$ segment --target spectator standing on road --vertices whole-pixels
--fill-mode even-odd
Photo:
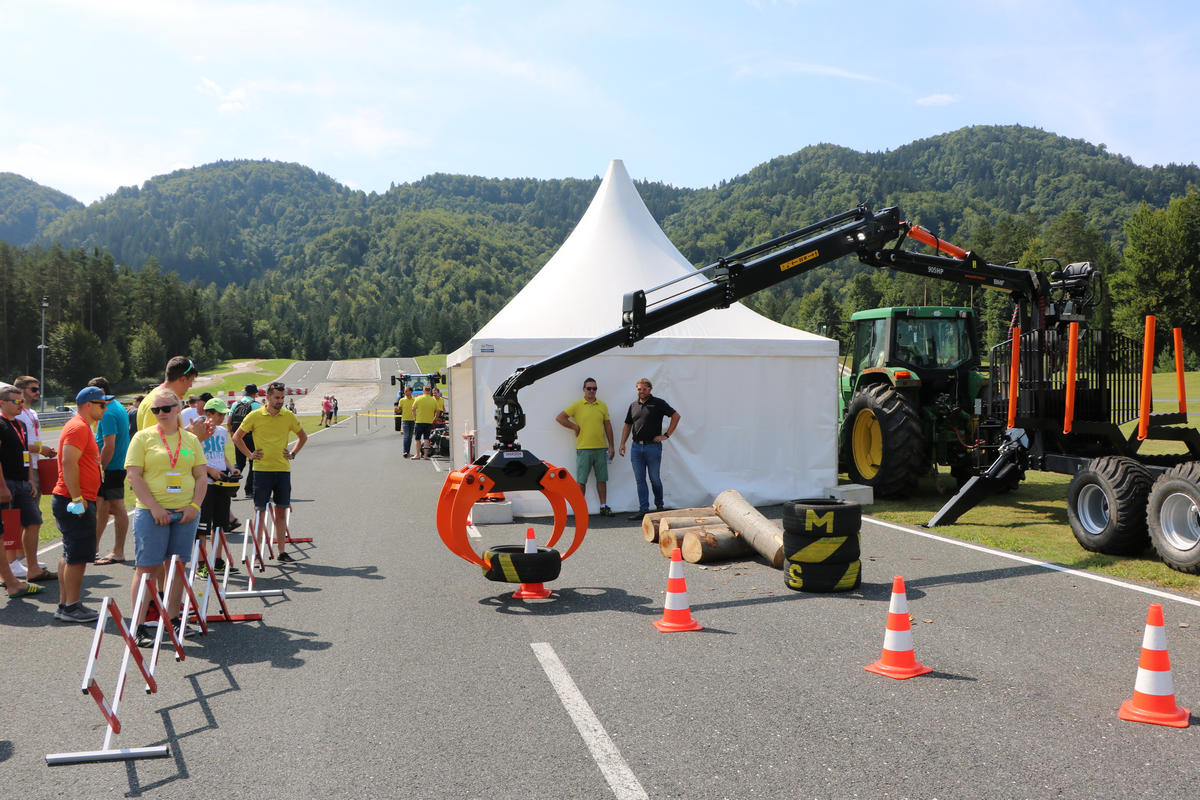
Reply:
[[[61,533],[63,550],[58,569],[60,589],[59,606],[53,617],[60,621],[86,623],[94,622],[98,616],[97,612],[84,606],[81,599],[82,582],[86,566],[94,561],[96,554],[96,504],[102,481],[98,449],[91,426],[101,420],[112,397],[96,387],[85,387],[76,396],[77,414],[66,423],[60,433],[61,466],[58,480],[53,490],[51,508]]]
[[[96,565],[119,564],[125,561],[124,549],[128,531],[129,520],[125,502],[125,490],[126,472],[124,465],[130,437],[128,429],[128,415],[120,402],[114,399],[107,403],[104,414],[96,428],[95,438],[99,449],[102,472],[102,483],[97,499],[96,548],[100,553],[100,544],[110,513],[114,524],[114,545],[108,554],[96,558]],[[101,376],[92,379],[87,385],[99,388],[105,395],[109,395],[110,387],[106,378]]]
[[[223,424],[229,409],[222,399],[214,398],[207,401],[204,409],[208,424],[213,430],[213,434],[201,444],[205,458],[208,485],[202,505],[200,523],[201,536],[208,536],[217,526],[227,533],[237,528],[240,523],[231,516],[230,494],[222,487],[214,486],[215,481],[222,480],[225,475],[239,476],[239,470],[229,462],[227,451],[229,440],[228,432]],[[212,551],[214,556],[214,566],[219,573],[225,565],[220,553]]]
[[[415,400],[412,395],[412,387],[407,385],[403,389],[403,396],[397,400],[396,408],[399,413],[403,432],[403,458],[410,458],[411,445],[415,430],[415,419],[413,413],[413,407]]]
[[[598,385],[594,378],[588,377],[583,383],[584,396],[571,404],[557,415],[556,420],[558,424],[573,431],[576,435],[576,468],[575,475],[581,491],[586,491],[586,483],[590,472],[595,471],[597,492],[600,502],[599,513],[603,516],[613,516],[613,512],[607,503],[608,465],[614,457],[614,436],[607,405],[597,398]]]
[[[426,455],[426,447],[429,443],[432,425],[438,409],[438,400],[433,396],[431,387],[429,391],[425,391],[413,401],[414,433],[417,445],[415,458],[431,458],[431,455]]]
[[[445,409],[445,400],[436,386],[433,386],[431,390],[434,397],[437,401],[437,410],[433,423],[434,427],[445,424],[446,420]]]
[[[247,384],[244,388],[244,394],[231,408],[229,413],[228,430],[231,435],[235,434],[246,416],[253,411],[263,406],[256,399],[259,388],[254,384]],[[234,456],[237,469],[247,477],[243,488],[244,496],[248,498],[253,496],[253,462],[248,461],[239,448]],[[246,435],[246,443],[249,450],[253,450],[255,446],[253,435]]]
[[[189,395],[180,415],[181,423],[186,427],[193,425],[199,419],[203,416],[202,408],[203,402],[200,397],[193,395]]]
[[[18,550],[21,546],[21,534],[27,519],[31,519],[31,512],[38,510],[31,486],[30,452],[26,440],[25,427],[16,418],[24,402],[21,391],[14,386],[7,384],[0,384],[0,499],[0,504],[12,503],[15,508],[20,509],[20,524],[5,533],[4,548]],[[9,597],[21,597],[42,592],[42,587],[28,583],[14,575],[8,557],[0,558],[0,575],[3,579]]]
[[[331,415],[332,423],[336,425],[337,424],[338,410],[338,403],[337,399],[335,395],[330,395],[331,405]]]
[[[129,421],[129,436],[131,437],[136,434],[138,429],[137,424],[137,413],[141,403],[145,397],[144,395],[138,395],[133,398],[131,406],[127,410]]]
[[[157,388],[171,391],[179,398],[184,397],[191,388],[198,374],[197,370],[192,360],[184,356],[175,356],[169,360],[165,372],[165,381]],[[153,401],[153,392],[140,402],[137,413],[138,431],[156,425],[155,415],[150,412]],[[202,419],[196,419],[187,430],[200,439],[207,438],[208,432]]]
[[[140,430],[131,440],[125,463],[130,483],[137,500],[132,522],[135,549],[136,567],[131,583],[131,608],[135,600],[141,575],[149,575],[160,593],[166,585],[167,569],[171,556],[177,556],[185,564],[190,561],[199,516],[207,485],[204,455],[199,439],[182,426],[180,417],[182,404],[177,394],[160,386],[148,395],[148,407],[157,424]],[[167,616],[172,625],[177,627],[183,586],[181,581],[174,581],[166,601]],[[153,641],[153,633],[142,622],[146,613],[143,607],[135,621],[138,646],[150,646]]]
[[[636,383],[637,399],[631,403],[627,411],[620,444],[620,454],[624,457],[627,440],[632,432],[633,438],[631,457],[639,501],[639,511],[628,518],[632,520],[641,519],[649,510],[649,493],[647,487],[647,475],[653,492],[656,510],[664,510],[664,496],[660,473],[663,444],[674,433],[681,416],[664,400],[652,395],[652,384],[648,378],[641,378]],[[664,434],[660,428],[663,418],[670,418],[668,429]]]
[[[257,525],[265,524],[265,514],[269,501],[275,505],[274,529],[277,560],[284,563],[295,561],[285,550],[286,540],[287,512],[291,505],[291,462],[306,443],[307,437],[296,416],[283,408],[286,388],[282,382],[273,382],[267,388],[267,405],[249,413],[233,437],[234,446],[255,464],[254,499],[257,531],[261,530]],[[257,448],[251,451],[245,440],[252,434]],[[296,434],[297,443],[289,448],[289,434]]]
[[[56,456],[56,451],[42,443],[40,423],[37,412],[33,407],[41,398],[41,383],[33,376],[20,376],[13,384],[22,391],[24,402],[18,418],[24,426],[30,454],[31,484],[34,500],[38,501],[41,496],[39,464],[41,458],[52,459]],[[21,543],[25,558],[13,564],[13,571],[19,577],[27,577],[35,581],[48,579],[49,570],[36,559],[42,516],[39,509],[35,523],[23,526]]]

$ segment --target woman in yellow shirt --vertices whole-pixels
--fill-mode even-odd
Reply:
[[[199,439],[180,425],[181,400],[173,391],[161,387],[153,391],[150,409],[157,424],[141,430],[131,438],[125,464],[129,481],[137,500],[132,520],[136,559],[131,594],[134,603],[141,574],[151,574],[159,591],[165,585],[167,566],[172,555],[177,555],[185,564],[190,560],[197,527],[199,513],[206,489],[206,462]],[[173,625],[177,624],[183,587],[181,581],[175,581],[167,601],[167,611]],[[142,623],[144,608],[138,618],[137,637],[139,646],[151,646],[154,634]]]

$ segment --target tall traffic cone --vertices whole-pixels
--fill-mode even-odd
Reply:
[[[1182,728],[1189,727],[1190,711],[1176,704],[1169,658],[1166,646],[1162,607],[1158,602],[1149,606],[1140,659],[1132,698],[1121,705],[1118,714],[1119,719]]]
[[[521,583],[519,589],[513,594],[513,599],[545,599],[551,595],[551,591],[545,587],[543,583]],[[532,554],[537,552],[536,538],[533,528],[528,528],[524,549],[524,553]]]
[[[686,584],[683,574],[683,565],[681,549],[677,547],[672,551],[663,617],[652,624],[661,632],[677,632],[701,630],[702,626],[691,616],[687,595]]]
[[[864,668],[869,671],[892,678],[901,680],[932,672],[932,669],[916,661],[913,647],[904,580],[900,575],[894,578],[881,658]]]

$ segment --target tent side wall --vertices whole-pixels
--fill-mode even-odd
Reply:
[[[519,396],[528,421],[519,442],[542,459],[575,471],[574,435],[554,422],[556,414],[581,396],[583,379],[593,377],[610,412],[615,444],[619,445],[626,409],[635,398],[635,382],[645,376],[654,383],[654,394],[670,402],[682,416],[678,431],[665,446],[662,471],[667,506],[682,507],[708,505],[719,492],[735,488],[756,505],[779,503],[796,497],[825,495],[837,482],[836,444],[837,382],[836,342],[822,339],[792,344],[792,355],[708,355],[697,340],[679,340],[676,355],[643,352],[642,347],[598,356],[523,389]],[[466,420],[476,430],[480,451],[489,450],[495,438],[492,392],[518,368],[538,360],[545,355],[510,355],[503,342],[496,342],[495,352],[483,356],[477,351],[450,367],[451,423],[460,434]],[[608,501],[615,510],[633,510],[638,505],[628,450],[624,458],[618,455],[610,466]],[[515,513],[528,516],[549,513],[549,507],[538,493],[512,494]],[[595,512],[599,505],[593,478],[586,489],[590,511]],[[466,463],[461,448],[455,448],[455,467]],[[470,396],[473,407],[463,408],[462,398]],[[464,390],[470,380],[473,394]]]

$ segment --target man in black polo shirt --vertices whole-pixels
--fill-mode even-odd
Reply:
[[[636,384],[637,398],[629,407],[623,427],[619,452],[622,457],[625,453],[626,442],[632,431],[633,437],[631,460],[638,492],[639,511],[629,517],[630,521],[641,519],[649,510],[649,493],[647,485],[647,474],[654,494],[656,510],[664,509],[663,490],[660,475],[663,443],[674,433],[681,416],[666,401],[651,395],[652,385],[648,378],[640,378]],[[663,418],[669,418],[670,422],[667,431],[663,433],[661,427]]]

